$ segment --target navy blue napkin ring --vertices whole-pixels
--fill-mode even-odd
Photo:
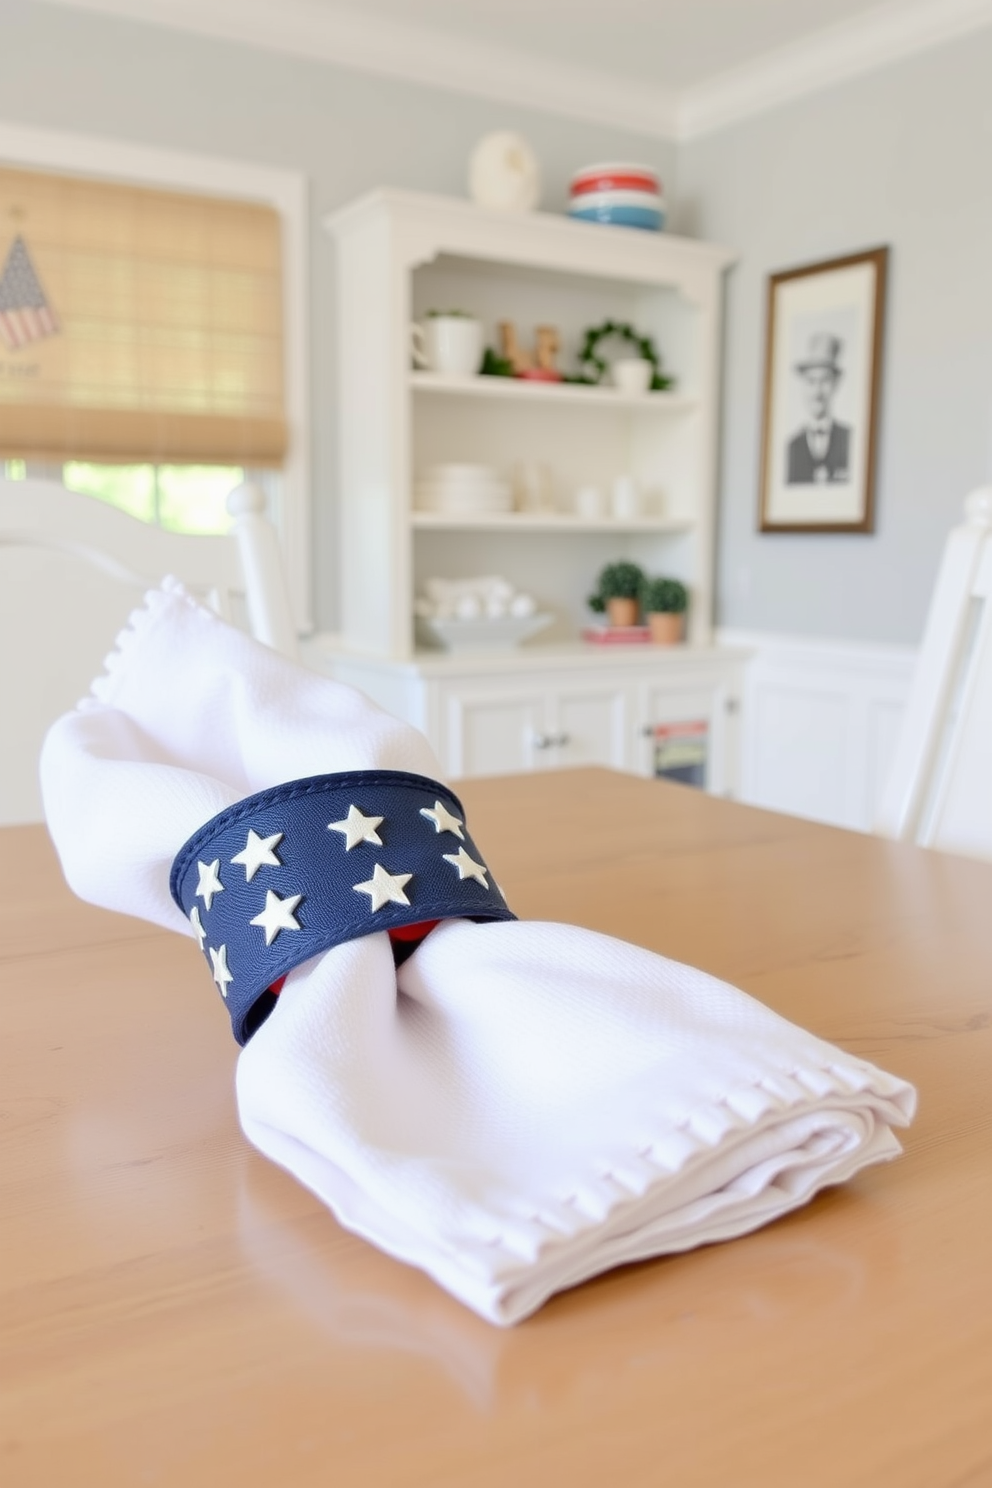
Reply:
[[[494,922],[515,919],[465,826],[465,810],[446,786],[423,776],[395,771],[355,771],[296,780],[246,798],[209,820],[183,845],[172,864],[171,895],[192,924],[216,986],[227,1007],[236,1040],[244,1045],[274,1004],[273,988],[295,967],[321,952],[366,935],[455,917]]]

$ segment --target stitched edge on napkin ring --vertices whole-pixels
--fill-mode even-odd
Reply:
[[[328,949],[369,934],[451,918],[515,920],[465,826],[464,808],[453,792],[439,782],[406,771],[348,771],[288,782],[239,801],[204,824],[178,851],[170,875],[171,896],[192,924],[217,989],[228,1008],[236,1041],[244,1045],[275,1001],[269,989],[297,965]]]

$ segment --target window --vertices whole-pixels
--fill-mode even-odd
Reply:
[[[284,452],[281,249],[279,215],[267,206],[35,172],[0,168],[0,453],[27,469],[40,464],[68,485],[114,503],[143,519],[184,531],[218,531],[226,526],[224,499],[247,465],[279,466]]]
[[[0,474],[11,480],[22,480],[32,475],[61,481],[67,487],[114,505],[134,518],[177,532],[199,535],[225,533],[231,521],[226,510],[226,499],[232,488],[244,480],[247,472],[242,467],[137,464],[100,464],[78,461],[65,462],[62,466],[15,459],[0,462]],[[271,473],[265,472],[263,484],[271,483]],[[257,481],[261,472],[251,471],[251,478]]]
[[[277,239],[281,271],[281,347],[285,455],[278,461],[240,449],[223,457],[223,465],[243,468],[269,492],[269,511],[278,528],[297,621],[303,631],[311,627],[312,535],[311,531],[309,309],[307,258],[309,243],[308,182],[303,174],[234,159],[225,159],[84,135],[16,126],[0,121],[0,160],[21,178],[29,175],[76,180],[85,184],[125,183],[150,194],[272,211],[272,240]],[[0,477],[4,474],[5,456],[28,475],[59,479],[63,464],[72,457],[94,463],[118,463],[123,457],[116,453],[112,462],[100,451],[23,452],[10,442],[0,446]],[[17,229],[32,248],[28,219],[9,216],[10,198],[0,202],[0,271],[4,266]],[[173,450],[140,451],[130,461],[177,465],[181,459]],[[52,301],[52,285],[38,272],[40,287]],[[0,363],[15,361],[0,339]],[[205,463],[205,456],[199,452],[185,457],[196,466]],[[6,379],[6,366],[0,373],[0,383]]]
[[[70,489],[83,492],[116,506],[140,519],[173,531],[200,534],[226,532],[230,524],[225,503],[230,490],[244,479],[244,469],[231,467],[178,465],[143,465],[121,466],[69,462],[63,468],[63,482]]]

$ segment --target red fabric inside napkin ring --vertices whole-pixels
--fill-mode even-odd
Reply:
[[[394,946],[402,944],[403,954],[399,959],[405,959],[427,936],[439,924],[441,920],[430,920],[411,925],[393,927],[388,933],[390,939]],[[285,983],[288,973],[275,980],[267,990],[277,997]]]

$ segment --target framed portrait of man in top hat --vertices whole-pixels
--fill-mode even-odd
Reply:
[[[760,482],[760,529],[767,532],[872,532],[874,520],[874,486],[884,306],[888,250],[884,247],[771,275],[768,288],[765,383]]]

